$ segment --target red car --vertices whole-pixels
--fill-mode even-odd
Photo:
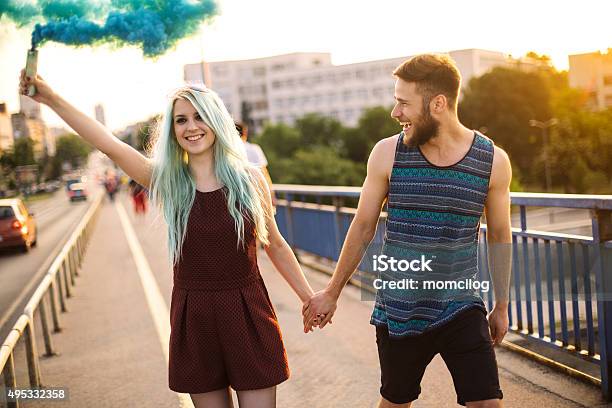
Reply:
[[[36,223],[32,213],[30,213],[20,199],[0,199],[0,248],[14,247],[18,247],[27,252],[31,247],[36,245],[37,237],[37,232]]]

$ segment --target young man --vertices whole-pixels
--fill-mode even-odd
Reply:
[[[507,154],[486,137],[462,125],[456,116],[461,79],[454,62],[446,56],[427,54],[411,58],[394,70],[396,103],[391,114],[404,128],[400,134],[379,141],[371,152],[356,215],[350,227],[335,271],[326,289],[319,292],[304,307],[304,330],[308,331],[317,325],[322,328],[331,320],[342,289],[359,264],[375,232],[382,206],[387,200],[388,212],[383,254],[402,258],[402,254],[435,253],[432,247],[441,246],[438,258],[452,259],[434,268],[433,272],[409,271],[399,277],[413,278],[419,284],[429,276],[458,282],[466,277],[477,278],[477,247],[481,214],[486,214],[489,264],[495,295],[495,306],[486,319],[486,309],[478,291],[424,290],[422,286],[402,291],[378,290],[371,323],[375,325],[381,370],[381,400],[378,407],[410,407],[420,392],[420,383],[426,367],[436,354],[440,353],[453,377],[458,403],[472,407],[501,407],[502,396],[493,346],[501,342],[508,329],[508,290],[511,259],[511,240],[509,191],[511,168]]]

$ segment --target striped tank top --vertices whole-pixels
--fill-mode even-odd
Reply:
[[[376,300],[370,324],[387,326],[391,337],[414,336],[438,327],[450,321],[461,312],[471,308],[486,309],[479,290],[472,288],[478,277],[478,243],[480,223],[487,195],[493,159],[494,145],[490,139],[475,131],[472,145],[464,157],[454,165],[442,167],[431,164],[422,153],[419,147],[409,147],[402,142],[403,132],[399,134],[388,191],[386,230],[380,258],[386,256],[386,267],[377,267],[378,280]],[[393,257],[396,261],[394,269],[389,262]],[[391,281],[396,281],[395,286],[389,285]],[[405,286],[397,285],[403,281]]]

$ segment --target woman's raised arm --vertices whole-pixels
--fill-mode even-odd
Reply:
[[[129,176],[143,186],[150,188],[152,170],[152,161],[127,144],[115,137],[109,130],[96,120],[84,114],[53,91],[49,85],[39,76],[32,78],[25,77],[25,71],[21,71],[20,90],[24,95],[29,85],[34,85],[37,93],[31,98],[40,103],[47,105],[54,111],[76,132],[86,141],[104,153],[112,160]]]

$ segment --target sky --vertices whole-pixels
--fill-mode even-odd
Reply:
[[[608,21],[612,11],[612,3],[608,0],[555,1],[547,0],[472,0],[466,1],[448,0],[426,1],[400,0],[301,0],[218,0],[221,12],[213,21],[202,26],[198,34],[179,43],[176,48],[155,60],[144,58],[140,49],[133,47],[112,49],[108,46],[77,48],[51,43],[45,44],[39,51],[38,73],[63,97],[92,117],[95,104],[100,103],[104,106],[108,128],[117,130],[163,111],[169,93],[183,83],[183,65],[204,60],[210,61],[239,60],[296,52],[330,52],[334,65],[411,55],[423,52],[442,52],[470,48],[477,48],[503,52],[518,57],[532,50],[550,56],[557,69],[568,69],[568,55],[604,50],[612,46],[612,24]],[[19,71],[25,64],[32,26],[18,28],[4,17],[0,21],[0,102],[6,102],[11,113],[19,110],[17,89]],[[62,126],[62,120],[45,107],[42,116],[50,126]]]

